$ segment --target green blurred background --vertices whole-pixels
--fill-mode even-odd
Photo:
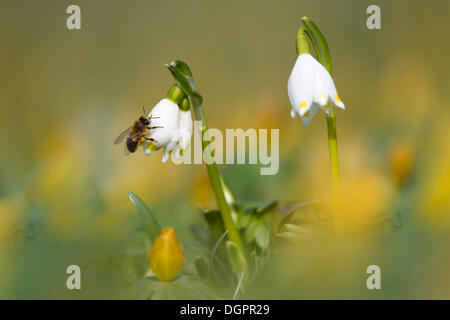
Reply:
[[[125,157],[121,147],[112,145],[114,138],[140,115],[142,104],[149,109],[164,97],[173,80],[162,64],[179,58],[191,65],[197,85],[204,98],[204,106],[211,128],[280,128],[280,170],[275,176],[260,176],[258,165],[224,165],[219,168],[238,199],[292,201],[329,200],[330,181],[325,116],[320,112],[306,128],[298,118],[291,120],[286,81],[295,62],[295,36],[303,15],[309,16],[318,24],[328,41],[333,59],[333,77],[347,111],[337,110],[337,124],[343,185],[348,199],[355,200],[348,208],[348,231],[366,235],[373,230],[366,223],[369,217],[399,211],[410,217],[425,240],[409,229],[395,245],[376,243],[380,261],[384,261],[388,280],[381,293],[351,287],[339,292],[319,291],[310,294],[286,292],[272,298],[301,297],[450,298],[448,237],[450,205],[450,77],[450,46],[446,40],[450,29],[448,1],[284,1],[97,1],[1,1],[0,6],[0,245],[0,298],[128,298],[122,291],[122,274],[109,265],[110,258],[123,251],[138,224],[136,212],[127,198],[127,190],[135,192],[154,210],[161,224],[174,227],[182,243],[193,241],[192,224],[204,225],[196,207],[215,207],[204,165],[179,166],[161,163],[161,152],[148,157],[141,152]],[[83,277],[81,291],[67,291],[65,268],[71,264],[80,265]],[[82,29],[70,31],[66,28],[66,8],[71,4],[80,5]],[[381,6],[382,30],[368,30],[366,9],[371,3]],[[364,285],[365,266],[375,263],[349,253],[363,268],[351,274]]]

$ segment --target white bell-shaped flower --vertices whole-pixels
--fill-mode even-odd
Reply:
[[[193,123],[191,114],[190,110],[184,111],[180,109],[179,118],[179,132],[178,143],[174,150],[174,154],[176,158],[180,158],[184,155],[184,151],[190,142],[192,136],[193,128]]]
[[[161,148],[164,148],[164,154],[161,162],[167,162],[171,152],[174,151],[178,144],[179,139],[180,117],[180,111],[177,104],[169,99],[165,98],[156,104],[149,114],[150,120],[150,127],[156,127],[156,128],[148,130],[147,137],[154,140],[144,142],[144,151],[147,156],[152,154]]]
[[[320,107],[327,113],[331,113],[333,104],[345,110],[345,106],[339,97],[333,80],[331,76],[324,66],[317,61],[314,57],[307,53],[299,55],[297,59],[288,81],[288,94],[292,107],[291,116],[294,117],[297,112],[300,116],[304,125],[307,125],[317,112]]]

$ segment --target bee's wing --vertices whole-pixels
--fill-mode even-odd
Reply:
[[[128,128],[119,135],[117,137],[114,141],[114,144],[117,144],[123,141],[125,137],[127,137],[132,128],[132,126],[131,126]]]

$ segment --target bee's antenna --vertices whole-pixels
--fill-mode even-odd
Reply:
[[[144,115],[146,115],[147,114],[145,108],[144,104],[142,107],[143,109]]]

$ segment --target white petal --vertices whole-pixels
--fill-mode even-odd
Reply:
[[[321,65],[320,64],[321,68],[318,68],[319,73],[322,80],[327,88],[327,92],[329,97],[333,102],[335,105],[343,109],[345,109],[345,105],[344,104],[340,99],[337,92],[334,81],[326,68]]]
[[[162,163],[168,162],[166,161],[168,160],[170,156],[169,151],[166,147],[164,150],[164,151],[162,159]]]
[[[184,150],[188,145],[190,142],[192,136],[193,126],[193,125],[191,113],[188,109],[188,111],[180,111],[180,121],[179,132],[178,143],[175,149],[175,157],[177,158],[181,158]]]
[[[175,149],[177,145],[178,141],[178,134],[174,135],[172,140],[164,147],[164,152],[162,160],[163,164],[164,163],[169,159],[170,155]]]
[[[323,89],[322,90],[319,98],[322,99],[324,94],[325,98],[325,101],[320,101],[323,103],[319,103],[321,109],[325,111],[327,114],[331,114],[332,110],[332,104],[330,98],[331,98],[330,93],[333,91],[330,91],[330,80],[332,85],[332,81],[331,77],[326,77],[330,75],[329,74],[328,72],[319,62],[316,71],[317,80],[321,85]]]
[[[315,79],[314,77],[315,85],[315,96],[314,101],[322,107],[324,107],[328,102],[328,96],[329,98],[327,87],[322,78],[320,74],[320,70],[316,68],[314,71]]]
[[[159,149],[155,144],[154,142],[145,140],[143,147],[144,152],[146,155],[150,155],[154,153]]]
[[[314,68],[311,62],[312,57],[308,54],[301,54],[297,59],[288,81],[288,93],[291,104],[294,110],[302,116],[308,111],[312,104],[315,93]]]
[[[340,98],[338,94],[336,93],[337,94],[332,97],[332,99],[334,104],[344,110],[345,110],[345,106],[343,102]]]
[[[178,134],[179,124],[179,108],[175,103],[168,99],[164,99],[157,103],[148,115],[151,117],[150,124],[151,127],[155,126],[162,127],[149,130],[147,137],[155,139],[154,144],[158,149],[167,145],[173,138],[173,136]]]
[[[319,105],[315,103],[313,103],[309,111],[303,116],[301,118],[304,125],[306,126],[311,120],[315,115],[317,112],[319,108]]]

